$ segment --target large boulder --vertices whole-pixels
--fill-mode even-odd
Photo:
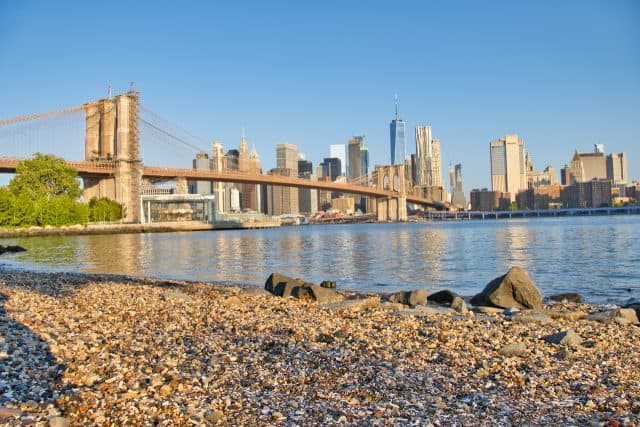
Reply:
[[[504,308],[510,308],[533,309],[542,307],[542,296],[539,290],[531,280],[525,270],[519,267],[512,267],[508,273],[493,280],[487,284],[483,291],[472,298],[471,303],[476,306],[492,306]]]
[[[427,299],[431,302],[442,305],[451,305],[456,297],[461,297],[457,293],[447,290],[442,290],[429,295]]]
[[[624,306],[624,308],[631,309],[633,309],[636,313],[636,315],[639,319],[640,317],[640,301],[635,301]]]
[[[301,286],[305,284],[304,280],[291,278],[287,276],[276,273],[272,273],[268,278],[265,284],[265,288],[264,289],[277,296],[283,297],[287,297],[292,296],[296,288]]]
[[[406,305],[414,306],[419,305],[423,305],[427,303],[427,295],[426,291],[422,290],[413,290],[411,291],[401,291],[391,295],[389,298],[389,302],[396,303],[400,303]]]
[[[344,296],[331,289],[326,288],[310,283],[308,283],[301,279],[296,279],[276,273],[272,273],[267,280],[265,284],[265,290],[274,295],[285,298],[290,297],[299,298],[297,299],[315,301],[319,303],[332,303],[344,300]]]

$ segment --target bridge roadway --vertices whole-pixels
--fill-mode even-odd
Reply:
[[[143,166],[143,177],[147,178],[166,179],[185,178],[189,180],[206,180],[224,182],[271,185],[315,189],[367,196],[395,198],[399,197],[399,193],[394,191],[381,189],[374,187],[324,181],[313,181],[305,179],[273,175],[260,175],[226,171],[221,172],[190,169],[172,168],[149,166]],[[90,176],[113,175],[116,170],[115,162],[73,161],[66,162],[77,171],[80,176]],[[0,157],[0,173],[14,173],[18,164],[25,159],[17,158]],[[428,199],[406,194],[406,202],[444,209],[444,204]]]

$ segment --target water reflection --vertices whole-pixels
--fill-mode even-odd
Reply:
[[[341,287],[365,290],[380,290],[379,285],[386,291],[415,288],[436,289],[448,288],[464,294],[476,293],[489,281],[513,265],[523,265],[543,291],[578,291],[595,299],[640,297],[639,248],[640,216],[603,218],[556,218],[501,221],[469,221],[415,224],[372,224],[299,227],[264,230],[88,236],[57,236],[7,240],[2,244],[20,244],[30,251],[1,259],[26,267],[53,270],[103,272],[182,279],[261,285],[272,270],[311,281],[336,280]]]

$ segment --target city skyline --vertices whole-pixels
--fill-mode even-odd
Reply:
[[[442,164],[463,164],[465,194],[472,188],[490,187],[489,160],[486,143],[507,134],[518,133],[539,165],[552,165],[557,172],[570,161],[573,151],[588,152],[594,144],[605,143],[608,152],[627,152],[629,181],[640,179],[639,163],[640,67],[640,4],[622,1],[613,6],[592,2],[567,2],[560,5],[538,4],[514,5],[503,1],[482,6],[465,1],[462,8],[406,2],[401,9],[411,11],[393,38],[384,30],[391,7],[373,3],[366,9],[353,5],[342,6],[336,15],[337,4],[297,6],[255,4],[250,7],[194,5],[187,9],[160,5],[152,10],[139,5],[127,5],[127,19],[112,23],[112,31],[95,33],[92,26],[121,8],[116,4],[76,6],[25,2],[0,5],[0,86],[5,101],[0,106],[0,119],[55,109],[106,96],[109,84],[115,92],[126,90],[132,80],[146,104],[204,139],[207,152],[213,139],[222,142],[226,148],[237,147],[241,128],[247,128],[247,139],[256,146],[265,171],[276,166],[272,148],[282,141],[297,145],[315,165],[322,161],[330,144],[345,144],[352,135],[366,134],[371,165],[387,163],[389,148],[389,122],[394,116],[393,96],[398,93],[407,131],[424,122],[434,127],[442,143]],[[429,32],[416,23],[425,12],[434,17]],[[342,25],[362,17],[362,31],[355,34]],[[162,32],[162,28],[190,28],[189,32],[176,31]],[[429,59],[411,53],[418,50],[430,51]],[[242,16],[245,30],[237,31],[237,16]],[[408,155],[414,143],[410,137],[405,141]],[[498,18],[504,25],[499,28],[491,23]],[[179,165],[191,165],[191,159],[183,159]],[[176,157],[167,155],[167,165]],[[76,34],[93,34],[84,39]]]

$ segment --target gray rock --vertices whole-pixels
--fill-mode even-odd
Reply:
[[[422,305],[427,303],[427,295],[426,291],[422,290],[412,290],[410,291],[401,291],[391,295],[389,298],[389,302],[396,303],[400,303],[411,306]]]
[[[317,302],[323,304],[339,302],[344,300],[346,298],[344,296],[331,289],[312,284],[306,284],[301,288],[304,289],[309,290],[312,299]]]
[[[285,298],[291,296],[295,288],[303,285],[306,283],[300,279],[296,279],[285,276],[278,273],[272,273],[268,278],[265,284],[264,289],[273,294]]]
[[[527,310],[523,312],[523,315],[528,314],[543,314],[553,319],[562,319],[566,320],[573,321],[579,320],[587,316],[586,312],[578,310],[564,310],[542,309],[535,309],[531,310]]]
[[[328,288],[332,289],[336,288],[336,282],[334,281],[328,281],[326,280],[321,282],[320,286],[324,288]]]
[[[508,273],[489,282],[483,291],[472,298],[471,303],[477,306],[481,305],[485,306],[487,305],[505,308],[510,308],[514,307],[523,309],[528,308],[530,309],[542,307],[542,296],[539,290],[531,280],[525,270],[519,267],[512,267]]]
[[[14,253],[27,251],[28,250],[20,246],[14,246],[10,245],[5,247],[5,246],[0,245],[0,255],[6,253]]]
[[[55,417],[50,417],[48,420],[48,426],[51,427],[67,427],[71,425],[71,423],[70,419],[64,417],[58,416],[53,416]]]
[[[514,323],[529,324],[549,324],[555,321],[550,317],[545,314],[541,313],[523,313],[520,315],[515,316],[511,319]]]
[[[582,303],[583,299],[581,295],[577,293],[570,292],[568,293],[564,293],[553,295],[549,297],[550,300],[558,302],[577,303]]]
[[[617,309],[604,311],[592,314],[586,316],[586,320],[596,321],[604,323],[608,323],[615,322],[624,325],[632,323],[638,323],[638,317],[635,310],[632,308],[623,308]]]
[[[549,335],[542,337],[544,341],[549,343],[554,344],[570,347],[576,347],[582,344],[582,338],[576,333],[570,329],[569,330]]]
[[[515,342],[506,345],[501,348],[499,352],[502,355],[507,357],[518,356],[523,356],[528,354],[527,346],[523,343],[519,342]]]
[[[459,297],[455,297],[452,302],[451,304],[451,308],[457,312],[463,314],[467,314],[468,310],[466,303],[463,298]]]
[[[428,301],[443,305],[451,305],[456,297],[461,297],[457,293],[447,290],[442,290],[431,294],[427,297]]]
[[[637,317],[640,318],[640,302],[634,301],[624,306],[624,308],[629,309],[633,309],[635,312]]]
[[[395,312],[394,314],[402,316],[411,316],[422,317],[432,315],[449,315],[454,313],[454,309],[438,306],[421,305],[414,308],[402,310]]]
[[[356,313],[361,312],[378,307],[381,303],[380,297],[377,296],[360,299],[352,299],[335,302],[330,303],[322,305],[321,307],[327,310],[334,312],[341,312]]]

